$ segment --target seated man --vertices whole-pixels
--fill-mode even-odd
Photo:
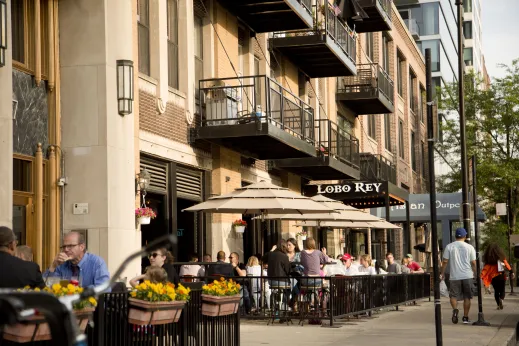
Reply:
[[[234,277],[234,269],[231,263],[225,263],[226,255],[224,251],[219,251],[217,255],[217,261],[215,264],[207,266],[206,275],[210,281],[215,279],[219,276],[230,277]]]
[[[107,266],[104,260],[98,256],[87,252],[84,236],[77,232],[69,232],[64,236],[62,250],[56,257],[48,270],[44,273],[44,277],[58,277],[69,280],[73,279],[77,279],[81,287],[97,286],[109,280],[109,274]]]

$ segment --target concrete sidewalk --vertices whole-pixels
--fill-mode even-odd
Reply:
[[[434,313],[433,303],[428,301],[419,301],[417,306],[408,306],[400,307],[400,311],[384,311],[376,314],[371,318],[366,318],[336,321],[340,328],[329,328],[305,324],[303,327],[297,325],[298,320],[294,320],[294,325],[278,324],[266,326],[266,321],[242,321],[241,330],[241,345],[247,346],[262,345],[308,345],[317,346],[334,345],[361,345],[392,346],[398,345],[405,346],[404,342],[422,346],[436,345],[435,338]],[[491,327],[482,327],[462,324],[462,304],[459,305],[460,313],[459,324],[453,325],[451,321],[452,310],[447,298],[442,298],[442,308],[443,344],[447,346],[452,345],[490,345],[494,346],[515,345],[515,331],[516,325],[519,321],[519,296],[507,296],[503,310],[497,310],[492,295],[483,295],[485,320],[491,323]],[[469,318],[475,321],[478,315],[477,297],[473,302]]]

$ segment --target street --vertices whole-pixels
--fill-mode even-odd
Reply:
[[[435,335],[433,303],[428,301],[420,301],[417,306],[400,307],[399,311],[383,311],[370,318],[338,320],[339,328],[330,328],[305,324],[303,327],[297,325],[298,321],[294,319],[294,325],[278,324],[271,326],[266,326],[266,322],[242,322],[241,337],[241,345],[247,346],[264,345],[341,345],[339,344],[389,346],[400,345],[404,342],[412,342],[421,346],[435,345]],[[504,310],[500,311],[495,309],[495,303],[492,295],[483,295],[485,320],[491,323],[491,327],[481,327],[461,324],[453,325],[451,321],[451,309],[447,298],[442,298],[443,345],[458,345],[465,343],[472,345],[515,345],[515,341],[509,344],[509,339],[513,336],[516,325],[519,320],[519,296],[507,296]],[[470,315],[471,320],[477,320],[477,299],[474,299]]]

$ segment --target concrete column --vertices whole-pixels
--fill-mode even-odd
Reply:
[[[134,118],[132,114],[125,116],[118,115],[117,100],[116,59],[133,59],[133,25],[132,6],[135,2],[124,0],[80,0],[61,2],[59,9],[61,76],[62,134],[62,146],[66,159],[65,166],[68,183],[65,189],[64,214],[65,231],[87,229],[89,251],[104,257],[112,274],[126,256],[140,247],[141,237],[135,226],[134,208],[135,194]],[[140,272],[140,260],[134,260],[123,275],[130,278]],[[84,214],[73,214],[73,208],[76,203],[88,203],[88,212]]]
[[[11,21],[10,6],[7,6],[7,34],[8,40],[7,49],[5,53],[6,65],[0,68],[0,160],[3,164],[0,164],[0,193],[0,225],[5,226],[12,227],[12,219],[13,197],[12,189],[13,179],[13,133],[12,80],[12,52],[11,29]]]

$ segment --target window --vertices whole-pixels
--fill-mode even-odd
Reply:
[[[403,124],[402,120],[399,120],[399,156],[403,159],[405,159],[404,142],[404,135]]]
[[[422,18],[421,23],[418,22],[420,30],[419,34],[422,36],[435,35],[439,34],[439,22],[440,18],[439,9],[439,2],[434,2],[432,3],[426,3],[422,5]]]
[[[464,6],[464,12],[472,12],[472,0],[464,0],[463,4]]]
[[[270,52],[270,70],[271,68],[270,74],[271,78],[275,79],[277,80],[281,75],[281,67],[273,52]]]
[[[424,56],[425,58],[425,50],[428,48],[432,49],[431,50],[431,66],[432,72],[436,72],[440,71],[440,41],[438,40],[428,40],[426,41],[417,42],[419,47],[421,49]]]
[[[463,49],[463,53],[464,61],[466,66],[473,66],[473,48],[471,47],[469,48],[465,48]]]
[[[369,137],[376,139],[376,120],[375,115],[369,115],[368,117],[367,115],[368,133]]]
[[[401,96],[403,96],[403,64],[404,63],[403,59],[399,53],[397,56],[397,82],[398,94]]]
[[[14,158],[13,161],[13,190],[18,191],[28,192],[32,192],[32,163],[33,162]]]
[[[255,89],[254,87],[255,93],[255,99],[256,105],[261,105],[261,79],[257,78],[256,80],[255,78]],[[259,77],[260,73],[260,58],[256,56],[254,58],[254,75]]]
[[[390,56],[389,51],[390,53],[389,46],[389,38],[388,36],[383,34],[382,37],[382,60],[383,66],[382,66],[384,70],[385,71],[389,73],[389,66]]]
[[[11,17],[12,21],[11,25],[12,31],[12,58],[13,60],[26,65],[25,39],[26,35],[25,26],[25,20],[26,10],[24,7],[24,1],[17,0],[19,1],[13,0],[15,1],[11,1]]]
[[[426,155],[425,150],[425,145],[424,141],[421,141],[421,173],[422,177],[425,177],[425,168],[426,170],[425,164],[427,159],[425,155]]]
[[[194,18],[194,49],[195,71],[195,97],[198,105],[199,99],[199,82],[203,77],[203,18],[195,13]]]
[[[299,97],[303,98],[305,97],[307,92],[306,87],[307,79],[305,74],[300,70],[298,73],[298,89]]]
[[[178,82],[179,84],[178,75],[178,0],[167,0],[167,13],[168,21],[167,19],[168,29],[168,80],[169,86],[178,89]]]
[[[418,104],[418,111],[421,123],[424,123],[425,119],[426,108],[425,105],[426,97],[426,93],[425,89],[421,84],[419,89],[420,91],[420,98]]]
[[[240,76],[244,76],[244,56],[245,52],[244,51],[246,43],[245,34],[245,30],[241,27],[239,27],[238,30],[238,71],[237,71]]]
[[[339,131],[345,134],[351,134],[352,132],[353,127],[353,123],[349,121],[343,116],[339,114],[338,114],[337,120],[338,118],[338,127]]]
[[[385,143],[385,149],[391,152],[391,114],[384,114],[384,127]]]
[[[150,37],[149,4],[149,0],[138,0],[138,11],[137,15],[138,23],[138,58],[139,72],[149,76],[150,74]]]
[[[409,97],[411,110],[416,114],[418,109],[418,99],[417,99],[415,90],[416,86],[416,75],[411,71],[413,70],[409,69]]]
[[[372,61],[374,61],[374,42],[373,32],[369,32],[365,34],[366,39],[365,46],[365,51],[368,58]]]
[[[410,144],[411,156],[411,164],[413,171],[417,171],[416,152],[415,134],[413,131],[411,131],[410,136],[411,146]]]
[[[465,21],[463,24],[463,31],[465,39],[471,39],[473,38],[472,27],[472,21]]]

